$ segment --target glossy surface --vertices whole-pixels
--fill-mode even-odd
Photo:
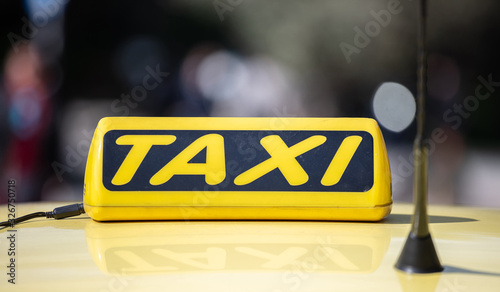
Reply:
[[[87,215],[63,220],[36,219],[16,226],[15,239],[16,285],[8,283],[7,266],[11,258],[8,254],[10,234],[15,233],[10,229],[0,229],[0,291],[267,291],[271,292],[288,291],[498,291],[500,287],[500,210],[429,206],[431,230],[445,272],[427,275],[407,275],[397,271],[393,267],[408,233],[412,207],[406,204],[395,204],[391,215],[380,223],[281,221],[221,221],[127,222],[101,223],[91,220]],[[18,204],[17,208],[18,216],[37,211],[48,211],[65,203]],[[0,218],[7,218],[7,207],[3,204],[0,208]]]

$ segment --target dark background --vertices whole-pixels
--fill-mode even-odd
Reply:
[[[86,154],[92,133],[99,119],[106,116],[283,116],[373,117],[372,98],[377,89],[383,82],[397,82],[416,94],[416,49],[418,1],[287,1],[239,0],[195,1],[89,1],[38,0],[34,1],[1,1],[0,6],[0,121],[0,174],[4,182],[11,177],[17,181],[18,201],[54,200],[81,200]],[[434,203],[500,206],[500,114],[500,87],[496,87],[488,99],[479,101],[471,111],[446,117],[446,112],[462,105],[481,83],[479,77],[500,81],[499,2],[491,0],[475,1],[438,0],[429,2],[428,36],[429,70],[427,110],[429,130],[442,129],[447,140],[438,142],[430,158],[430,201]],[[415,131],[415,122],[398,134],[382,127],[390,156],[395,200],[411,201],[411,146]],[[381,25],[367,45],[346,59],[340,47],[341,42],[354,45],[357,27],[361,30],[391,5],[399,5],[400,13],[391,15],[385,26]],[[152,90],[144,90],[144,77],[154,71],[165,72],[168,76],[148,81],[157,85]],[[6,202],[6,193],[0,193],[0,202]]]

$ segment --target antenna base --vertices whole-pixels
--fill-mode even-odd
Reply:
[[[410,233],[399,258],[395,266],[398,269],[407,273],[434,273],[444,271],[436,252],[430,233],[427,236],[419,237],[413,233]]]

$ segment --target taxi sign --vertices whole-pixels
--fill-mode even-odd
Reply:
[[[90,148],[85,177],[84,194],[85,211],[94,219],[100,221],[125,220],[251,219],[364,220],[372,221],[379,220],[389,214],[392,204],[390,170],[384,141],[377,123],[373,119],[361,118],[229,118],[111,117],[102,119],[97,126]]]

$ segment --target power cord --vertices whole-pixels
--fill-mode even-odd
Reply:
[[[81,214],[85,213],[84,206],[83,208],[83,203],[78,203],[76,204],[68,205],[55,208],[52,212],[38,212],[19,217],[20,218],[11,219],[7,221],[0,222],[0,227],[7,227],[9,226],[14,227],[18,223],[26,221],[31,219],[43,217],[48,218],[53,218],[57,220],[69,217],[77,216]]]

